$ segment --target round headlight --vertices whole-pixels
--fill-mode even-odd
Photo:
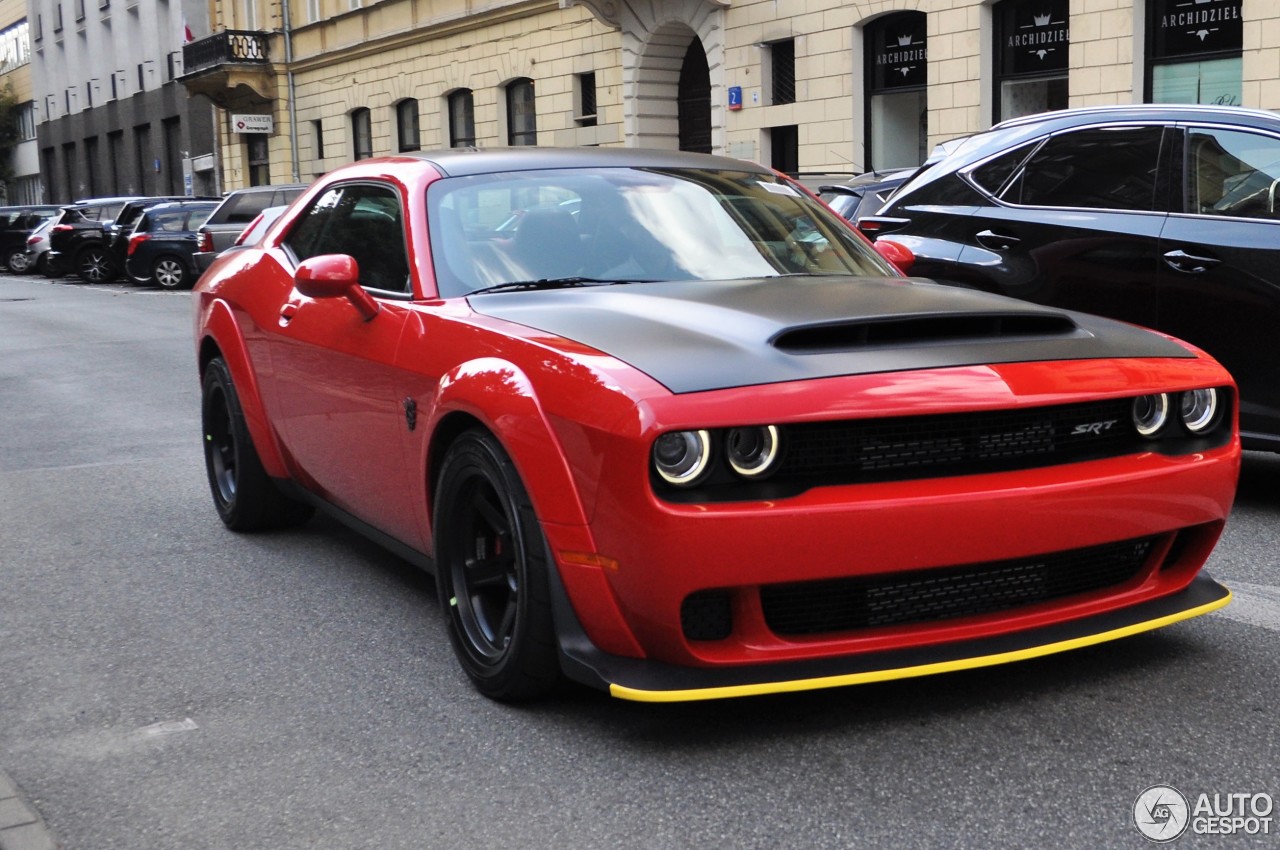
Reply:
[[[1220,409],[1217,390],[1212,388],[1184,392],[1181,397],[1180,416],[1185,427],[1194,434],[1201,434],[1213,428],[1218,420]]]
[[[658,475],[666,482],[675,486],[690,486],[698,481],[706,470],[711,456],[711,441],[709,432],[705,430],[672,432],[662,435],[655,442],[653,450],[653,462]]]
[[[1134,400],[1132,414],[1135,427],[1139,434],[1145,437],[1155,436],[1166,424],[1169,416],[1170,402],[1167,394],[1162,393],[1153,395],[1143,396]]]
[[[729,463],[733,470],[740,475],[748,478],[761,476],[772,470],[779,456],[780,443],[778,430],[774,425],[764,426],[732,428],[728,433],[725,447]]]

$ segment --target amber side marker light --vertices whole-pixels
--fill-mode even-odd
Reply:
[[[572,565],[596,567],[615,571],[619,570],[619,562],[615,559],[596,553],[569,551],[560,551],[557,558],[563,563]]]

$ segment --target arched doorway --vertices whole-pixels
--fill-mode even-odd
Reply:
[[[712,153],[711,83],[708,62],[701,40],[695,36],[690,43],[683,58],[678,85],[678,110],[679,150],[706,153]]]

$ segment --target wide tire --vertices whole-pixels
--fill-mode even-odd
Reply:
[[[559,659],[548,591],[548,549],[537,518],[514,464],[494,437],[485,431],[474,430],[463,433],[448,450],[441,468],[434,515],[437,581],[449,636],[461,666],[481,693],[501,701],[524,701],[544,696],[556,687],[560,679]]]
[[[111,281],[115,276],[115,271],[105,249],[100,246],[89,246],[78,252],[75,258],[75,269],[78,276],[87,283],[103,283]]]
[[[151,275],[152,282],[164,289],[175,290],[189,287],[190,276],[184,264],[178,258],[171,256],[162,256],[153,263]]]
[[[17,250],[10,253],[6,259],[6,266],[11,273],[18,274],[24,274],[28,272],[30,264],[30,259],[25,251]]]
[[[202,392],[202,420],[206,468],[215,506],[224,524],[234,531],[248,531],[296,525],[309,519],[314,509],[289,498],[278,489],[264,470],[249,433],[235,388],[225,362],[216,357],[205,368]]]

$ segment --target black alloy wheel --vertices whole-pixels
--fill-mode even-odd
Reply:
[[[434,521],[437,562],[437,583],[451,642],[463,669],[482,693],[499,701],[531,700],[549,693],[559,682],[558,652],[549,603],[547,545],[529,499],[513,463],[496,439],[486,431],[474,430],[462,434],[447,452],[440,474]]]
[[[87,283],[99,283],[108,282],[116,276],[109,258],[104,248],[100,246],[90,246],[81,250],[76,256],[75,268],[79,277]]]
[[[202,387],[202,420],[206,469],[216,509],[224,524],[233,530],[246,531],[294,525],[305,521],[314,513],[312,508],[285,496],[274,484],[264,470],[251,438],[229,370],[222,358],[215,358],[206,365]]]

